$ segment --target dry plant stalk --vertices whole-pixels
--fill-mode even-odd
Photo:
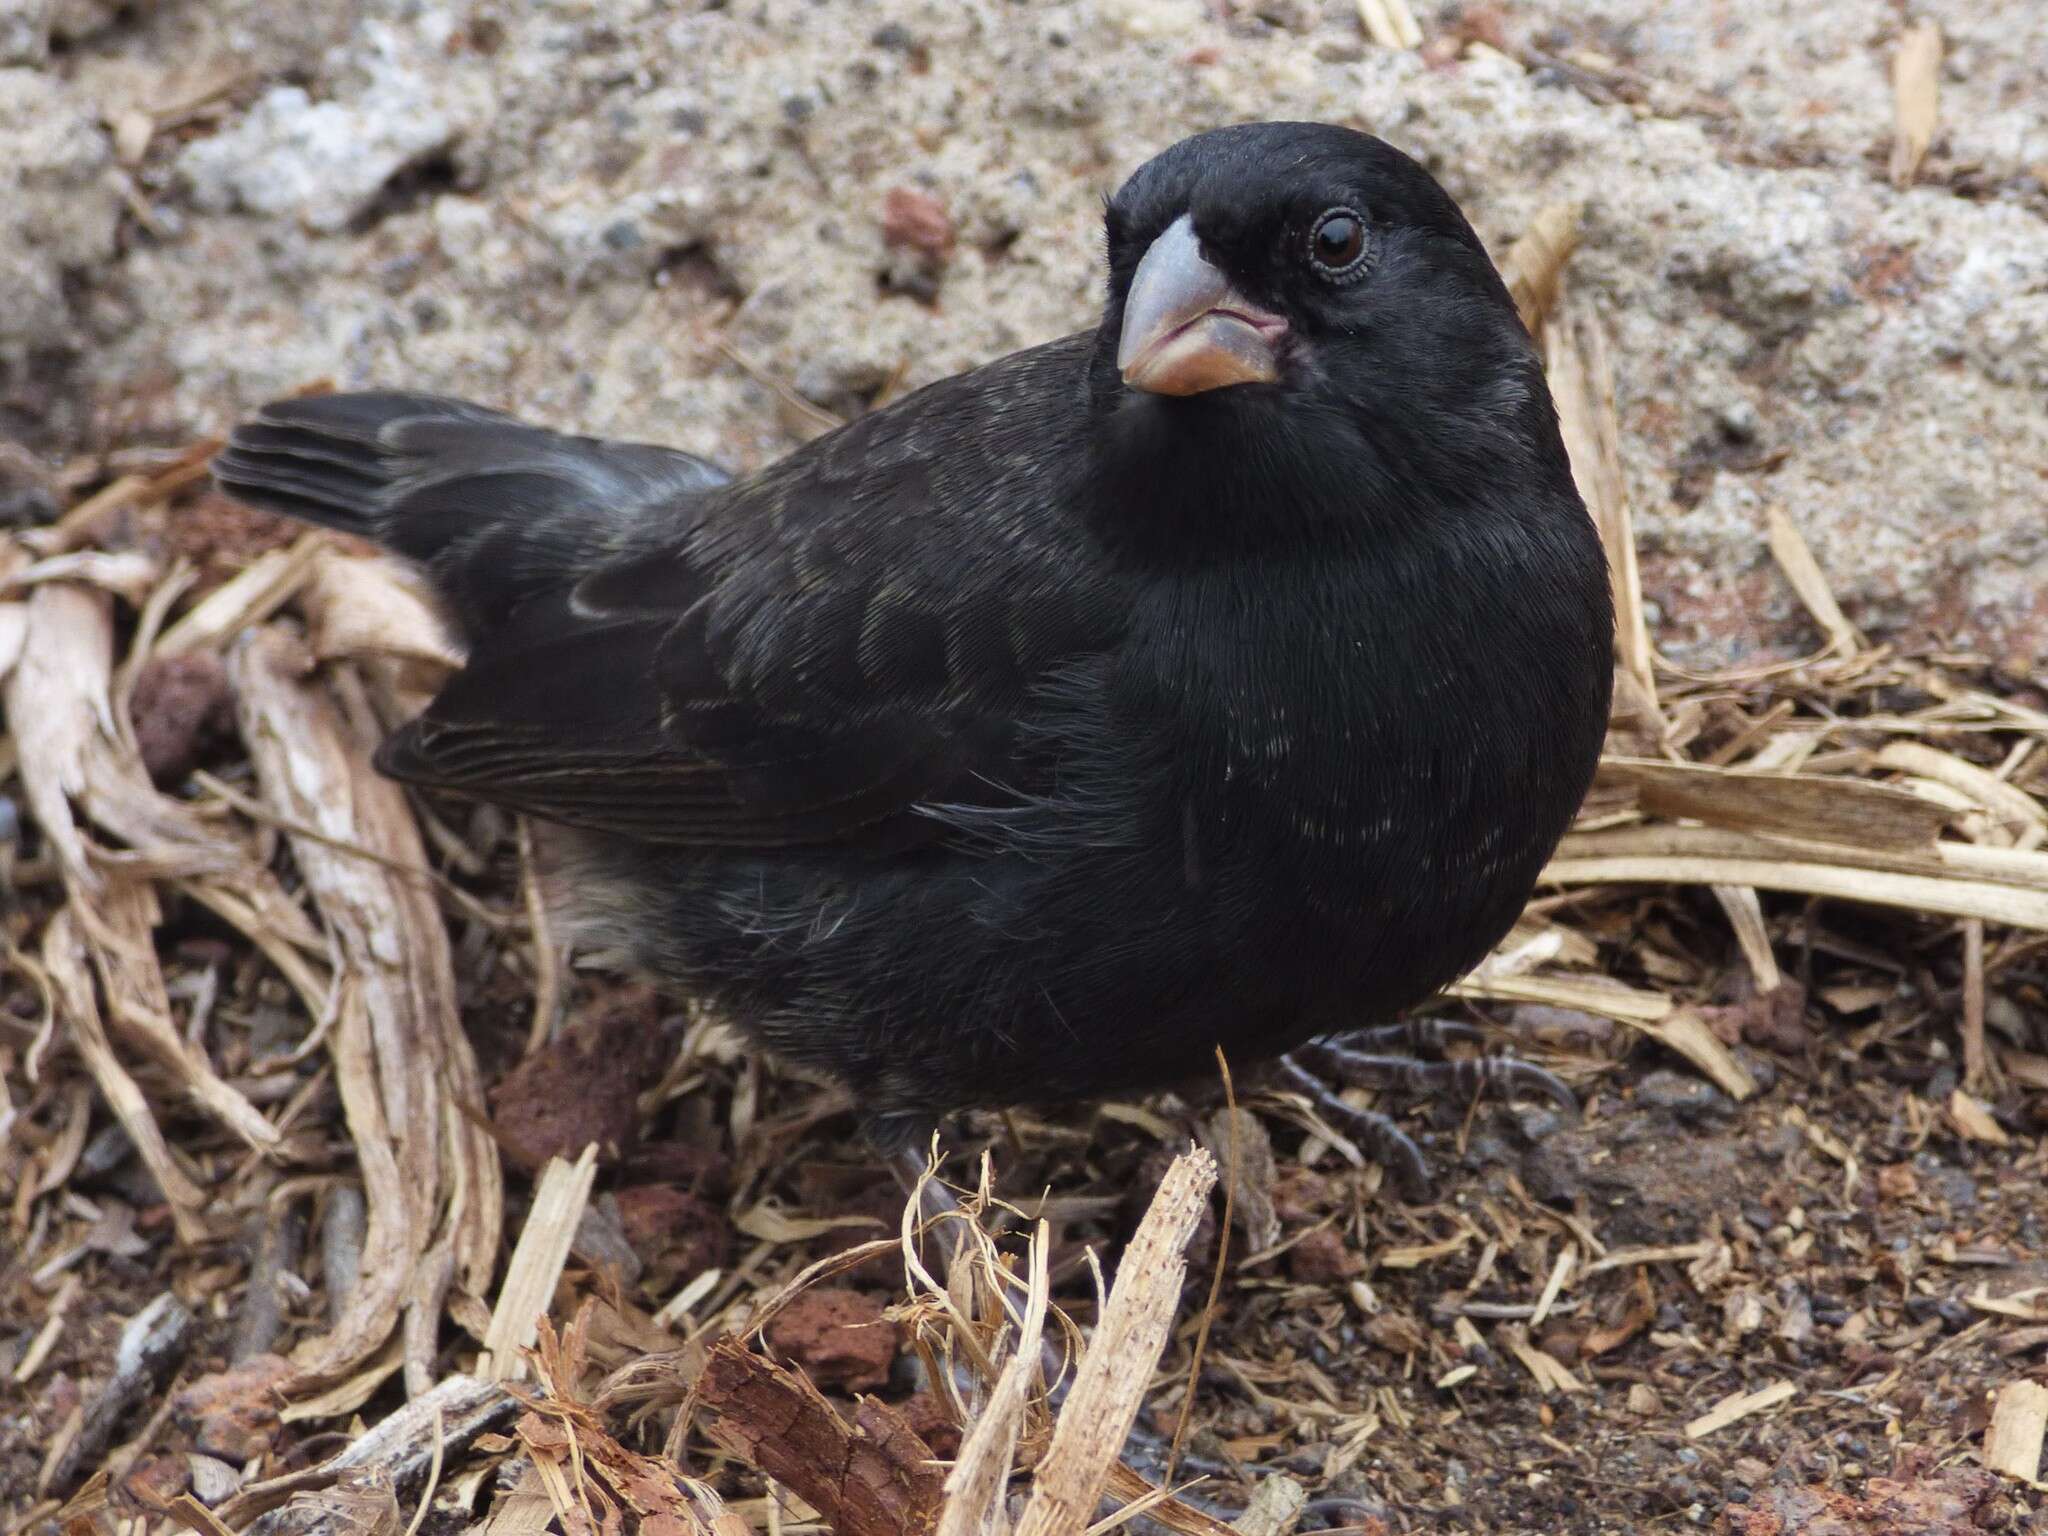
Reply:
[[[1501,273],[1527,331],[1539,341],[1560,293],[1564,267],[1577,245],[1581,207],[1575,203],[1555,203],[1540,209],[1520,236],[1509,246],[1500,263]]]
[[[1544,882],[1564,886],[1611,883],[1700,885],[1731,884],[1817,895],[2048,932],[2048,854],[1943,841],[1918,851],[1863,848],[1799,839],[1765,837],[1704,827],[1656,826],[1567,835],[1542,877]]]
[[[295,635],[270,625],[247,635],[230,656],[243,735],[266,802],[289,830],[294,856],[340,954],[344,976],[329,1044],[345,1116],[357,1148],[369,1215],[360,1279],[331,1332],[300,1346],[297,1391],[332,1383],[375,1354],[404,1315],[407,1387],[416,1395],[431,1386],[437,1333],[449,1284],[480,1296],[491,1280],[502,1218],[502,1184],[496,1149],[467,1111],[482,1101],[477,1063],[458,1019],[448,938],[431,890],[420,833],[401,789],[374,773],[368,752],[375,733],[359,684],[345,669],[322,681]]]
[[[1024,1315],[1015,1335],[1011,1354],[966,1438],[944,1485],[946,1504],[937,1527],[937,1536],[1002,1536],[1010,1529],[1005,1499],[1041,1366],[1043,1334],[1049,1302],[1050,1227],[1042,1219],[1033,1231],[1026,1257],[1026,1298]]]
[[[141,1090],[121,1064],[106,1036],[87,966],[85,948],[70,908],[58,911],[45,926],[41,959],[68,1025],[75,1048],[166,1199],[181,1241],[197,1244],[211,1236],[202,1214],[206,1196],[173,1156]]]
[[[23,646],[5,692],[9,720],[37,722],[35,730],[14,733],[25,799],[57,858],[78,940],[99,983],[108,1028],[169,1072],[195,1104],[259,1152],[278,1145],[278,1132],[248,1100],[219,1077],[201,1051],[184,1039],[173,1016],[153,937],[160,915],[152,876],[182,877],[195,896],[235,889],[281,914],[291,904],[236,845],[150,784],[115,692],[112,607],[105,593],[67,582],[38,587],[26,606]],[[180,1176],[164,1188],[185,1233],[197,1218],[191,1181]],[[129,846],[118,861],[95,854],[79,821],[78,812]],[[104,1091],[129,1097],[106,1072],[115,1059],[96,1047],[86,1051]],[[270,936],[282,945],[312,941],[311,931],[280,916]],[[149,1112],[137,1094],[120,1113],[132,1131]],[[64,1013],[76,1028],[90,1029],[74,986]],[[168,1165],[154,1157],[151,1171],[164,1178]],[[56,949],[68,962],[72,947],[68,936]]]
[[[1944,45],[1938,22],[1924,19],[1904,29],[1893,60],[1892,77],[1894,90],[1895,132],[1888,171],[1894,185],[1901,188],[1911,185],[1933,140],[1938,120],[1938,85]]]
[[[1600,763],[1599,781],[1633,787],[1641,810],[1660,817],[1689,819],[1728,829],[1838,843],[1848,847],[1914,850],[1929,849],[1954,815],[1949,810],[1909,791],[1876,781],[1809,774],[1763,772],[1709,765],[1609,756]]]
[[[1589,304],[1568,296],[1543,334],[1546,372],[1577,487],[1597,526],[1608,555],[1617,619],[1616,639],[1621,662],[1643,698],[1654,710],[1657,692],[1632,522],[1621,465],[1613,379],[1604,326]]]
[[[435,679],[462,664],[463,657],[417,573],[392,558],[350,556],[328,547],[316,553],[297,601],[308,625],[308,645],[319,662],[385,658],[417,664]]]
[[[1113,1467],[1118,1461],[1165,1343],[1186,1276],[1185,1250],[1219,1174],[1210,1153],[1197,1149],[1181,1154],[1169,1168],[1147,1212],[1123,1253],[1108,1301],[1076,1373],[1047,1452],[1036,1470],[1033,1491],[1017,1525],[1018,1536],[1077,1536],[1090,1525]]]
[[[1780,507],[1772,506],[1767,513],[1767,534],[1770,551],[1807,610],[1829,638],[1831,654],[1848,657],[1863,647],[1863,639],[1844,615],[1803,535]]]

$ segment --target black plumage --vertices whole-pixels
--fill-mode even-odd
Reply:
[[[394,777],[499,802],[550,822],[551,884],[585,928],[682,990],[711,997],[766,1046],[843,1080],[884,1141],[960,1108],[1131,1091],[1206,1069],[1218,1044],[1240,1062],[1409,1009],[1477,962],[1510,926],[1589,782],[1607,715],[1612,621],[1603,553],[1574,488],[1539,364],[1501,281],[1456,205],[1419,166],[1371,136],[1321,125],[1260,123],[1190,138],[1139,169],[1108,205],[1109,296],[1100,326],[929,386],[739,480],[681,452],[555,434],[460,401],[386,392],[281,401],[237,431],[214,471],[243,500],[373,538],[422,564],[468,639],[469,663],[379,757]]]

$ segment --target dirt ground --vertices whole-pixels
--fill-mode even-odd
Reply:
[[[2048,701],[2040,667],[2048,474],[2048,148],[2036,97],[2048,9],[2006,6],[1416,5],[1421,47],[1384,47],[1344,3],[823,4],[470,6],[0,2],[0,284],[0,934],[0,1533],[319,1529],[612,1536],[539,1472],[569,1462],[549,1423],[740,1520],[627,1509],[652,1536],[820,1530],[799,1482],[715,1432],[706,1351],[776,1307],[757,1357],[793,1365],[851,1417],[862,1394],[896,1406],[917,1453],[953,1458],[969,1429],[932,1374],[938,1300],[891,1250],[776,1297],[813,1263],[898,1232],[904,1199],[830,1092],[751,1057],[718,1025],[550,947],[508,819],[365,789],[362,749],[439,660],[391,579],[203,487],[207,436],[268,395],[325,381],[449,388],[584,429],[654,437],[749,466],[901,389],[1089,319],[1099,192],[1163,140],[1277,106],[1387,131],[1444,175],[1498,253],[1568,208],[1578,245],[1545,344],[1614,496],[1591,496],[1613,553],[1641,561],[1607,772],[1504,962],[1444,1009],[1569,1081],[1584,1106],[1388,1100],[1430,1151],[1436,1197],[1412,1206],[1247,1065],[1234,1118],[1207,1082],[1152,1101],[964,1120],[945,1172],[964,1186],[989,1151],[1008,1252],[1047,1219],[1052,1301],[1084,1329],[1174,1154],[1197,1139],[1239,1172],[1214,1308],[1223,1201],[1204,1216],[1130,1460],[1154,1478],[1200,1356],[1179,1480],[1218,1519],[1298,1487],[1306,1507],[1241,1530],[1908,1536],[2043,1528],[2044,1485],[1990,1464],[2048,1414]],[[504,1344],[505,1274],[528,1257],[563,1347],[531,1403],[359,1487],[357,1512],[251,1505]],[[1911,23],[1940,30],[1936,131],[1895,185],[1896,61]],[[396,961],[348,915],[375,897]],[[1020,1491],[1050,1417],[1035,1409],[1020,1443]],[[292,797],[326,772],[337,822]],[[387,999],[350,1000],[343,975],[384,975]]]

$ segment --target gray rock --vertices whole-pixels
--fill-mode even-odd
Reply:
[[[66,273],[96,268],[113,258],[120,205],[109,144],[89,104],[57,78],[23,68],[0,69],[0,207],[7,211],[0,223],[0,370],[19,362],[32,350],[61,350],[75,344],[79,335],[62,286]]]
[[[40,66],[47,57],[51,32],[52,0],[0,0],[0,67]]]
[[[425,77],[393,69],[378,72],[369,90],[347,100],[314,100],[296,84],[271,88],[232,129],[188,145],[179,155],[178,170],[199,210],[212,213],[233,211],[290,217],[314,232],[333,234],[364,215],[396,175],[448,147],[457,130],[453,119]]]
[[[75,260],[0,230],[0,360],[28,345],[78,348],[72,391],[110,401],[141,381],[176,381],[168,404],[192,430],[215,429],[267,397],[319,377],[468,393],[573,428],[668,441],[746,468],[815,429],[729,356],[839,412],[1089,323],[1099,298],[1099,197],[1150,152],[1202,126],[1279,113],[1360,123],[1413,151],[1443,177],[1497,250],[1553,200],[1584,202],[1583,239],[1569,278],[1612,330],[1623,460],[1661,645],[1700,663],[1811,642],[1806,616],[1764,549],[1766,511],[1780,506],[1805,533],[1851,619],[1877,632],[1927,629],[2028,662],[2048,647],[2048,522],[2039,515],[2048,455],[2048,119],[2038,110],[2048,8],[2032,0],[1940,7],[1949,42],[1939,130],[1917,188],[1886,181],[1894,0],[1770,0],[1718,11],[1687,0],[1546,0],[1489,9],[1508,53],[1459,54],[1436,8],[1420,6],[1430,57],[1370,47],[1349,1],[1217,5],[1192,0],[765,0],[714,8],[619,0],[470,8],[308,0],[219,0],[151,10],[73,45],[67,68],[289,78],[176,151],[186,227],[112,251],[116,196],[76,169],[59,178],[101,239]],[[881,232],[888,191],[914,185],[948,209],[959,241],[936,285],[906,284]],[[65,269],[76,290],[129,294],[137,318],[82,349],[83,322],[55,303]],[[444,155],[455,187],[380,204],[394,175]],[[103,158],[100,130],[68,86],[38,78]],[[0,106],[0,194],[9,190],[8,115]]]

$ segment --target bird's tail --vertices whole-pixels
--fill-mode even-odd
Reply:
[[[234,431],[211,467],[221,489],[250,505],[366,538],[420,564],[472,638],[526,598],[570,583],[606,554],[618,550],[652,510],[675,506],[724,482],[723,470],[677,450],[559,434],[462,400],[403,392],[363,392],[293,398],[272,403]]]

